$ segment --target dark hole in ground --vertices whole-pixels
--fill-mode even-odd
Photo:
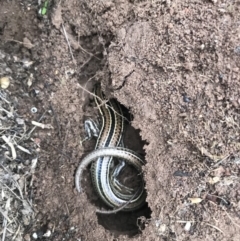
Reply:
[[[147,204],[144,207],[139,210],[131,212],[121,212],[114,214],[108,215],[98,214],[98,220],[99,224],[103,226],[105,229],[109,230],[115,234],[116,236],[124,234],[129,235],[127,236],[132,237],[137,234],[142,230],[144,229],[144,225],[140,226],[138,226],[138,220],[140,217],[144,217],[148,219],[151,217],[151,211]]]
[[[106,229],[110,231],[116,235],[116,236],[125,234],[132,237],[140,232],[144,229],[144,222],[139,223],[139,219],[143,219],[145,220],[151,218],[151,211],[146,202],[143,207],[138,210],[130,212],[124,212],[122,211],[115,214],[97,214],[98,218],[98,223]],[[123,142],[125,147],[134,151],[144,157],[145,155],[143,148],[147,143],[141,139],[140,135],[140,131],[133,128],[130,124],[130,122],[133,118],[126,107],[121,106],[123,113],[127,120],[125,123],[126,129],[124,136]],[[83,174],[88,176],[88,181],[84,183],[85,185],[85,190],[91,203],[98,209],[107,210],[112,210],[107,206],[103,202],[97,195],[92,185],[88,185],[91,183],[90,172],[90,166],[89,169]],[[135,171],[129,166],[123,170],[119,176],[119,181],[128,187],[135,186],[137,181],[136,178],[131,176]],[[95,145],[95,141],[91,141],[87,144],[86,144],[88,151],[93,150]],[[124,179],[128,181],[124,182]]]

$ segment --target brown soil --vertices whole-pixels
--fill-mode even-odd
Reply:
[[[47,229],[51,230],[50,240],[223,240],[240,240],[240,129],[239,125],[240,115],[240,5],[238,1],[215,0],[193,1],[130,1],[126,0],[118,1],[71,0],[51,1],[46,17],[38,16],[38,1],[6,1],[1,2],[0,15],[0,50],[10,57],[6,61],[8,67],[12,69],[10,92],[19,98],[19,114],[28,119],[37,121],[45,113],[42,122],[53,125],[54,129],[35,132],[33,137],[40,142],[40,147],[38,167],[34,180],[34,205],[36,218],[32,224],[26,227],[25,241],[36,231],[40,240]],[[128,147],[145,154],[146,165],[144,169],[148,207],[135,213],[122,213],[107,216],[96,215],[95,209],[103,206],[93,190],[88,171],[85,172],[84,193],[78,194],[74,185],[74,176],[76,169],[82,158],[94,148],[94,140],[80,144],[85,135],[82,122],[88,117],[95,118],[97,111],[89,95],[83,88],[91,91],[95,82],[101,82],[103,89],[108,97],[115,97],[118,101],[129,109],[134,118],[131,124],[135,131],[128,132],[126,139]],[[19,72],[15,59],[28,59],[34,62],[26,71]],[[33,105],[39,109],[36,115],[31,114],[30,109]]]

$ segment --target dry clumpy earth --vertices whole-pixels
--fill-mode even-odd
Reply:
[[[18,99],[19,113],[25,119],[38,121],[44,115],[40,122],[53,125],[53,129],[36,130],[32,136],[39,141],[38,165],[34,175],[33,186],[33,207],[36,217],[25,227],[24,240],[34,240],[31,234],[36,233],[38,240],[192,240],[240,240],[240,62],[240,2],[221,0],[179,0],[139,1],[129,0],[113,1],[75,0],[49,1],[48,11],[45,16],[38,15],[39,1],[5,1],[1,2],[0,15],[0,51],[4,54],[2,60],[11,71],[6,73],[4,67],[0,77],[7,75],[11,76],[11,84],[7,91]],[[105,208],[93,190],[87,170],[83,179],[84,193],[79,196],[74,185],[74,175],[81,158],[94,149],[94,140],[80,144],[84,136],[83,122],[87,117],[96,118],[97,111],[89,93],[96,82],[101,82],[102,88],[108,98],[115,98],[128,109],[134,117],[125,138],[128,147],[140,153],[145,153],[144,177],[146,182],[147,200],[148,207],[133,213],[122,213],[106,216],[95,214],[96,208]],[[33,61],[24,71],[19,71],[16,59]],[[30,109],[34,106],[39,110],[35,115],[31,114]],[[42,237],[48,230],[52,232],[50,237]]]

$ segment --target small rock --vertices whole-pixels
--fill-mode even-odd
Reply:
[[[10,84],[10,80],[9,77],[5,76],[5,77],[0,78],[0,85],[2,89],[7,89],[8,88]]]
[[[185,103],[189,103],[191,100],[191,98],[187,97],[189,96],[183,95],[183,100]]]
[[[47,232],[43,234],[43,237],[50,237],[51,235],[51,231],[49,230],[47,230]]]
[[[191,222],[186,222],[184,229],[185,231],[189,232],[191,227]]]
[[[16,118],[16,121],[18,125],[24,125],[25,121],[24,123],[24,119],[18,118]]]
[[[240,55],[240,46],[237,46],[234,51],[236,54]]]
[[[30,235],[28,234],[27,234],[24,236],[24,240],[27,241],[31,241]]]
[[[4,70],[8,73],[11,74],[12,72],[12,70],[8,67]]]
[[[161,224],[159,228],[160,233],[165,233],[167,229],[167,225],[165,224]]]
[[[214,178],[209,178],[209,181],[208,182],[213,185],[214,184],[220,181],[220,177],[212,177]]]
[[[191,197],[193,198],[188,198],[188,199],[192,204],[196,204],[201,203],[203,199],[196,197]]]
[[[32,237],[35,239],[39,238],[38,237],[37,233],[36,232],[32,234]]]
[[[236,164],[240,164],[240,158],[237,158],[232,161],[236,163]]]
[[[22,62],[24,68],[29,68],[34,62],[27,59],[24,59],[20,62]]]

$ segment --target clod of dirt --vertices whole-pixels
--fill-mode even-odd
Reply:
[[[26,47],[28,49],[32,49],[34,46],[31,42],[27,37],[24,37],[23,39],[23,43],[24,47]]]

